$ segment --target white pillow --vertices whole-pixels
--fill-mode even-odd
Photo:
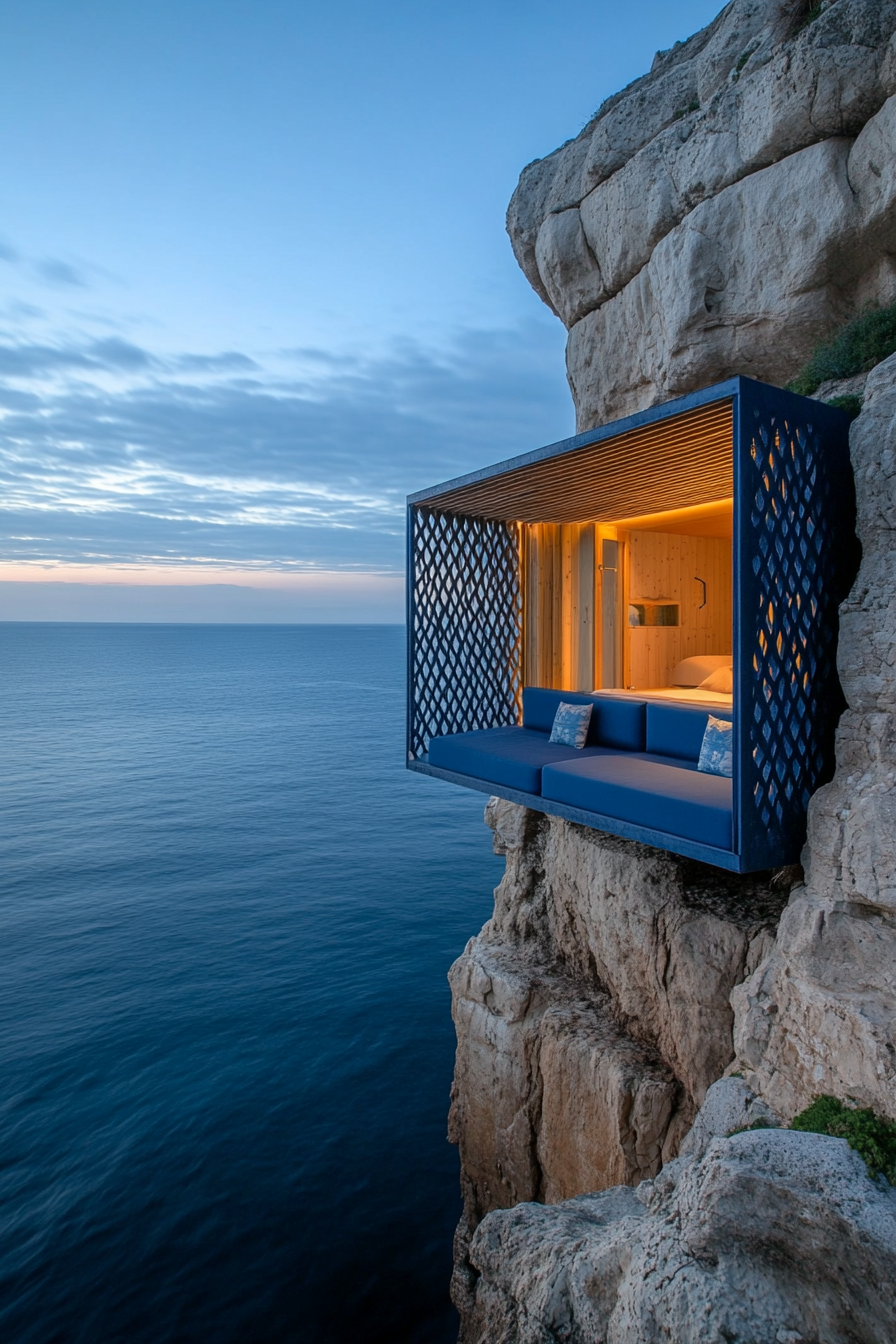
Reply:
[[[733,690],[733,666],[720,667],[700,683],[699,689],[701,690],[723,694],[731,694]]]
[[[674,686],[697,688],[709,675],[720,667],[731,666],[733,660],[732,653],[721,655],[710,655],[692,656],[681,661],[675,668],[672,674],[671,683]]]

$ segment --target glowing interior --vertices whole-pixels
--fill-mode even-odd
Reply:
[[[522,531],[522,567],[524,579],[524,683],[571,690],[618,689],[669,693],[676,679],[676,670],[686,658],[731,655],[733,644],[732,545],[733,506],[731,497],[700,505],[605,522],[524,524]],[[693,667],[679,672],[673,698],[712,698],[712,703],[731,704],[730,692],[719,687],[696,697],[685,692],[701,688]]]
[[[523,585],[523,683],[568,690],[610,689],[654,692],[673,698],[712,698],[712,703],[731,703],[730,692],[687,694],[700,686],[672,688],[677,666],[688,657],[731,655],[733,644],[733,429],[731,401],[723,401],[659,422],[640,427],[556,457],[536,458],[513,469],[454,486],[430,502],[446,511],[512,520],[520,524]]]

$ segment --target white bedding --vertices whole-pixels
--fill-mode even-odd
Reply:
[[[599,688],[592,693],[620,696],[641,700],[672,701],[712,707],[733,709],[733,695],[705,691],[695,688],[665,687],[640,690],[626,690],[611,688]]]
[[[671,687],[686,688],[700,687],[708,677],[724,668],[732,666],[733,658],[731,653],[715,654],[690,656],[679,662],[672,672],[670,681]]]

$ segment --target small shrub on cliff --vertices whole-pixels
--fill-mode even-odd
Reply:
[[[791,37],[795,37],[819,18],[833,0],[801,0],[800,6],[792,20]],[[798,12],[801,8],[802,13]]]
[[[862,398],[857,395],[848,394],[846,395],[836,396],[828,399],[826,404],[838,409],[842,410],[848,413],[851,420],[857,418],[861,412],[862,406]]]
[[[896,305],[883,309],[868,311],[842,328],[832,340],[817,347],[811,359],[789,385],[787,389],[810,397],[823,382],[833,379],[843,379],[869,370],[896,351]]]
[[[736,83],[739,79],[742,71],[751,57],[757,49],[759,44],[755,43],[742,52],[736,64],[732,79]]]
[[[851,1107],[831,1096],[823,1095],[816,1098],[811,1105],[794,1118],[790,1129],[845,1138],[849,1146],[862,1157],[872,1178],[882,1175],[892,1184],[896,1185],[896,1123],[878,1115],[870,1108]]]

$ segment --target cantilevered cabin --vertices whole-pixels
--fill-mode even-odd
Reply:
[[[408,497],[408,767],[741,873],[792,862],[800,855],[809,796],[832,771],[833,732],[843,703],[835,666],[838,607],[855,573],[854,498],[848,448],[848,417],[838,409],[747,379],[735,379]],[[548,741],[559,702],[593,704],[587,744],[580,750]],[[733,726],[730,777],[697,768],[709,715]]]

